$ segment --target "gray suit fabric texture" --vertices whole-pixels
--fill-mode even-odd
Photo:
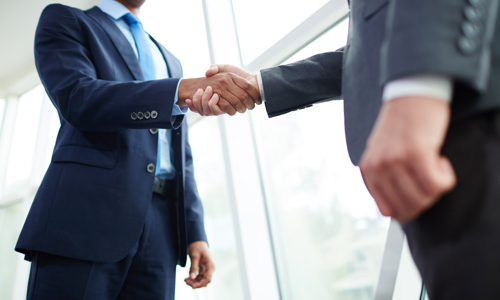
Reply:
[[[344,99],[345,131],[351,162],[358,164],[381,106],[383,86],[389,81],[414,75],[436,74],[450,77],[454,83],[452,103],[452,120],[442,152],[451,160],[457,174],[458,182],[456,188],[420,217],[404,225],[412,254],[432,300],[451,299],[500,299],[500,288],[497,283],[500,279],[500,194],[500,164],[500,33],[499,0],[350,0],[349,34],[346,47],[333,52],[323,53],[295,63],[262,70],[261,72],[268,116],[273,117],[328,100]]]
[[[433,74],[449,76],[454,80],[453,121],[461,120],[475,114],[500,108],[500,84],[500,34],[498,18],[498,0],[352,0],[350,4],[349,38],[345,47],[334,52],[323,53],[295,63],[267,69],[261,71],[268,115],[272,117],[310,106],[323,101],[344,99],[346,137],[351,161],[357,165],[365,147],[366,140],[380,110],[383,85],[392,80],[412,75]]]

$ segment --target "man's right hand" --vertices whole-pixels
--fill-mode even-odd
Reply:
[[[408,96],[395,99],[383,104],[375,125],[371,133],[359,165],[365,184],[378,205],[380,212],[385,216],[389,216],[402,223],[416,218],[439,201],[443,194],[453,189],[457,181],[455,173],[449,160],[441,154],[441,149],[444,142],[451,114],[450,105],[441,99],[415,96]]]
[[[230,105],[228,101],[227,102],[221,94],[220,97],[220,101],[215,101],[213,100],[209,102],[211,98],[211,94],[204,97],[195,97],[192,99],[187,99],[186,103],[191,110],[205,116],[214,115],[219,115],[223,113],[227,113],[234,116],[234,106]],[[256,98],[252,97],[254,102],[252,107],[248,109],[253,109],[255,103],[259,105],[263,102],[262,101],[256,75],[236,66],[224,64],[217,65],[212,65],[209,70],[205,74],[207,78],[211,78],[225,74],[231,74],[242,78],[246,80],[251,84],[253,88],[252,90],[256,90],[258,94]],[[217,93],[215,89],[212,92]]]
[[[211,86],[213,93],[217,93],[220,99],[218,103],[220,110],[233,116],[236,112],[244,113],[248,109],[252,110],[255,106],[255,103],[260,101],[260,94],[258,89],[249,80],[232,73],[220,73],[207,78],[199,78],[183,79],[179,85],[178,94],[178,105],[181,107],[192,102],[193,95],[197,92],[199,88],[205,89],[207,86]],[[196,111],[202,115],[215,115],[211,110],[209,114],[204,114],[201,104]]]

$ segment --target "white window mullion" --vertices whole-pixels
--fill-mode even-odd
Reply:
[[[328,30],[334,26],[344,18],[349,12],[349,8],[346,0],[331,0],[322,7],[298,26],[289,32],[288,34],[278,41],[270,48],[245,67],[249,72],[255,72],[264,68],[268,68],[280,64]],[[332,48],[332,51],[337,50]]]
[[[14,130],[14,126],[17,113],[18,103],[19,98],[15,96],[9,96],[6,100],[3,120],[0,135],[0,204],[2,204],[2,197],[4,193],[5,182],[5,178],[7,170],[7,164],[8,164],[11,145],[12,138]]]

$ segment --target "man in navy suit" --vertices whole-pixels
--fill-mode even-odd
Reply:
[[[37,193],[16,247],[32,264],[27,299],[174,299],[175,265],[185,266],[187,253],[191,259],[190,277],[185,282],[194,288],[205,286],[210,282],[214,264],[210,256],[203,221],[203,210],[194,179],[193,164],[184,117],[186,101],[202,88],[215,92],[232,114],[254,108],[259,92],[245,79],[228,73],[210,78],[182,79],[182,66],[174,56],[145,32],[137,15],[144,0],[102,0],[97,7],[84,11],[61,5],[50,5],[42,12],[35,38],[35,54],[37,70],[48,95],[58,111],[61,124],[51,163]]]

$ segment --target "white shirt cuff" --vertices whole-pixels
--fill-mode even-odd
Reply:
[[[257,79],[260,93],[261,97],[263,103],[266,102],[265,97],[264,88],[262,82],[261,71],[257,72]]]
[[[411,96],[419,96],[436,98],[441,99],[446,102],[451,102],[453,90],[453,83],[452,79],[446,76],[432,75],[419,75],[417,76],[412,76],[394,80],[389,82],[384,86],[382,100],[386,102],[397,98]]]

